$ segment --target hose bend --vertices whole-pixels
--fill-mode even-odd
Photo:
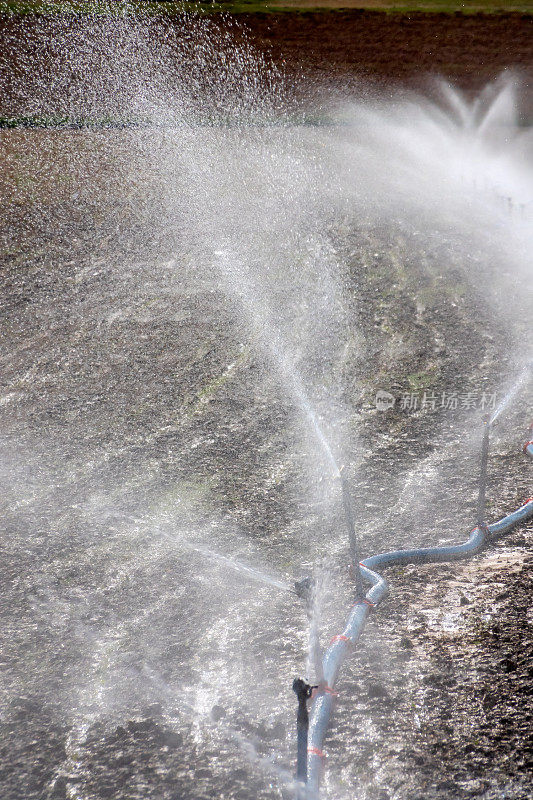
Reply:
[[[482,550],[518,524],[533,518],[533,497],[529,499],[517,509],[491,525],[479,525],[473,529],[465,542],[455,545],[399,550],[373,555],[359,563],[361,577],[370,586],[363,598],[357,599],[352,607],[342,634],[333,637],[323,657],[324,683],[313,701],[310,718],[308,752],[307,800],[317,800],[325,756],[322,748],[333,707],[335,694],[334,689],[342,664],[349,650],[355,647],[362,633],[370,611],[378,605],[388,592],[388,584],[384,577],[377,572],[377,568],[411,564],[420,564],[451,561],[469,558]],[[524,444],[524,452],[533,458],[533,440]]]

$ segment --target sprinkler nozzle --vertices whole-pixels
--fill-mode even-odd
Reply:
[[[306,576],[299,580],[294,582],[295,591],[298,597],[309,602],[313,587],[313,582],[311,576]]]
[[[318,688],[318,686],[312,686],[305,681],[301,678],[294,679],[292,687],[297,696],[299,703],[304,702],[310,698],[313,690]]]
[[[297,696],[298,701],[297,722],[297,779],[305,783],[307,782],[307,766],[308,744],[309,716],[307,706],[307,701],[311,698],[313,690],[319,687],[309,685],[304,679],[296,678],[293,682],[292,687]]]
[[[492,421],[492,415],[490,414],[485,414],[482,418],[482,426],[485,428],[485,435],[487,435],[487,431],[486,429],[489,429],[495,424],[496,420]]]

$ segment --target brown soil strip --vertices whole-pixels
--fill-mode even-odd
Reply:
[[[302,14],[242,15],[239,20],[244,21],[258,47],[270,53],[275,61],[290,72],[305,72],[307,80],[316,80],[325,84],[352,85],[359,79],[406,81],[419,84],[429,75],[440,74],[457,81],[466,89],[476,89],[505,69],[530,70],[533,64],[533,18],[519,14],[486,15],[437,14],[429,13],[391,14],[355,10],[332,13],[316,12]]]

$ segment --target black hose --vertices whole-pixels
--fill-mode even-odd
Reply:
[[[311,696],[313,688],[319,687],[312,687],[300,678],[293,680],[293,690],[296,694],[298,699],[297,726],[297,780],[307,783],[307,764],[308,742],[309,716],[307,705],[307,701]]]

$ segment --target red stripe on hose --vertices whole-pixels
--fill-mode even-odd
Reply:
[[[328,756],[323,751],[318,748],[314,747],[310,747],[309,749],[308,747],[308,753],[313,754],[325,759]]]
[[[352,642],[350,638],[344,635],[336,635],[334,636],[333,636],[330,642],[330,646],[336,642],[337,641],[343,641],[348,643]]]
[[[526,453],[529,446],[533,445],[533,440],[532,440],[525,443],[523,449],[524,453]]]
[[[353,604],[353,608],[354,607],[360,604],[364,604],[369,606],[372,607],[376,607],[376,604],[369,600],[365,598],[363,599],[359,599]]]

